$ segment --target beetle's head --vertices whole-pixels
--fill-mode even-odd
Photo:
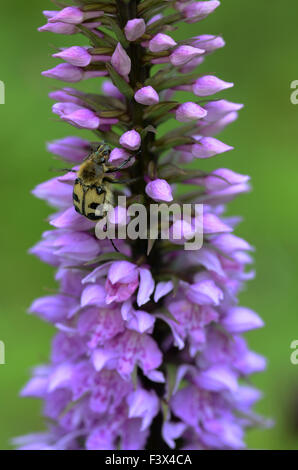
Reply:
[[[111,149],[109,145],[105,143],[101,143],[95,153],[96,158],[96,162],[99,164],[103,164],[107,162],[109,158],[111,151]]]

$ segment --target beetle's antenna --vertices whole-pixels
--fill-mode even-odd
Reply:
[[[77,171],[72,169],[66,168],[55,168],[51,167],[50,169],[49,167],[49,171],[58,172],[70,172],[77,173]]]

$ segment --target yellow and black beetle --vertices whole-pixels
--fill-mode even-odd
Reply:
[[[132,156],[127,159],[117,168],[109,167],[108,160],[112,149],[106,143],[101,143],[96,150],[85,158],[78,171],[77,177],[74,183],[73,196],[74,207],[77,212],[91,220],[97,221],[103,218],[105,214],[105,206],[114,206],[114,196],[110,186],[114,183],[130,183],[134,180],[126,181],[117,181],[111,174],[123,168],[128,163]],[[102,210],[97,210],[99,206]]]

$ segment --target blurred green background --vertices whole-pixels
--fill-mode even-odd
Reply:
[[[294,0],[248,1],[223,0],[221,8],[208,19],[179,32],[181,38],[205,33],[222,34],[227,43],[226,47],[208,58],[202,67],[203,72],[214,73],[222,79],[235,82],[235,88],[226,92],[224,96],[231,100],[246,103],[240,119],[221,135],[222,141],[235,146],[236,150],[213,160],[212,165],[229,168],[252,176],[254,190],[231,204],[230,213],[241,214],[245,220],[236,232],[256,246],[257,277],[241,296],[241,302],[259,312],[266,322],[266,328],[248,335],[251,347],[268,358],[268,371],[253,378],[253,382],[263,390],[264,398],[258,407],[258,411],[276,420],[275,428],[264,431],[249,432],[247,441],[250,448],[285,449],[298,449],[298,367],[290,363],[290,342],[298,337],[297,305],[298,301],[297,199],[298,177],[298,107],[290,103],[290,83],[298,77],[298,38],[297,25],[298,3]],[[43,202],[33,198],[29,192],[36,184],[53,176],[48,169],[56,164],[45,150],[45,141],[77,133],[58,121],[50,112],[51,103],[47,96],[48,90],[60,84],[40,76],[41,71],[53,66],[56,62],[51,56],[57,46],[68,44],[80,44],[78,37],[64,37],[47,33],[37,33],[36,28],[44,23],[41,9],[55,9],[49,0],[28,0],[24,2],[3,2],[0,33],[2,52],[0,79],[6,84],[6,104],[0,106],[2,163],[1,174],[2,227],[1,232],[1,287],[0,339],[6,343],[6,365],[0,365],[0,449],[9,449],[12,436],[43,429],[38,400],[18,399],[18,392],[28,378],[31,366],[47,361],[53,329],[38,319],[25,313],[33,298],[45,295],[54,287],[53,270],[27,254],[27,250],[40,238],[41,232],[48,228],[46,218],[50,211]]]

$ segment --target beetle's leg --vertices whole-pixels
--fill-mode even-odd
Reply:
[[[112,245],[116,252],[120,253],[120,250],[117,248],[112,239],[109,239]]]
[[[140,154],[140,151],[139,151],[135,154],[133,154],[128,157],[130,158],[128,158],[124,161],[122,163],[119,167],[110,169],[105,172],[108,173],[112,173],[116,172],[120,170],[134,157],[139,154]]]
[[[50,168],[50,171],[59,172],[70,172],[77,173],[77,170],[75,170],[67,168]]]
[[[106,173],[108,172],[106,172],[103,178],[104,181],[109,183],[113,183],[115,181],[112,177],[106,176]]]

